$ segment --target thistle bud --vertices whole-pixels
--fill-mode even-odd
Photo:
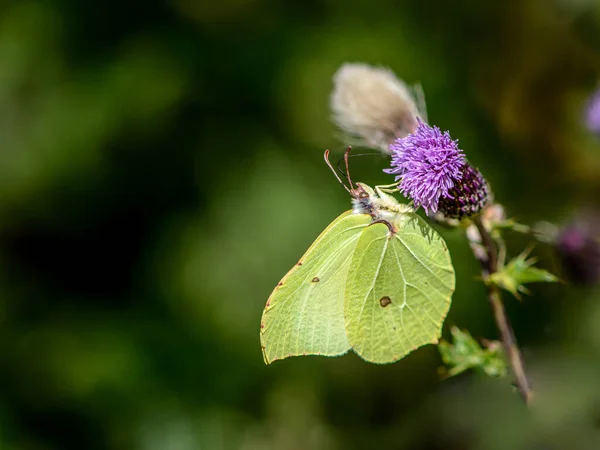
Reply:
[[[447,218],[463,219],[480,213],[489,201],[489,186],[479,171],[468,163],[456,140],[452,140],[448,132],[442,133],[438,127],[432,127],[418,120],[419,125],[415,133],[395,140],[390,146],[392,154],[391,169],[386,169],[387,173],[396,175],[396,181],[400,181],[399,190],[414,202],[415,207],[422,207],[429,216],[439,211]]]
[[[333,80],[334,86],[330,101],[330,105],[334,121],[338,127],[356,141],[358,145],[363,145],[379,149],[386,154],[390,153],[389,145],[397,138],[406,136],[416,130],[418,126],[417,118],[421,117],[426,121],[426,117],[422,92],[418,90],[419,103],[410,88],[401,80],[397,78],[391,70],[381,67],[374,67],[359,63],[346,63],[335,74]]]
[[[486,205],[488,201],[488,188],[487,183],[480,172],[466,161],[462,173],[462,178],[456,182],[453,188],[448,191],[448,196],[441,197],[438,203],[438,210],[443,213],[445,217],[460,219],[478,214]]]

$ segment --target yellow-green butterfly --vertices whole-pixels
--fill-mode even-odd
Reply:
[[[410,206],[398,203],[388,192],[397,191],[389,186],[371,187],[361,183],[352,183],[348,169],[348,150],[345,157],[349,188],[336,176],[352,197],[353,209],[342,214],[325,229],[298,262],[277,285],[268,300],[262,316],[260,338],[264,359],[267,364],[290,356],[309,355],[339,356],[351,349],[366,361],[383,364],[397,361],[421,346],[438,342],[443,322],[448,312],[455,285],[454,269],[445,242]],[[325,160],[334,173],[326,150]]]

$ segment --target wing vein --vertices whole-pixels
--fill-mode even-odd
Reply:
[[[355,241],[357,240],[359,235],[352,235],[344,240],[342,245],[339,245],[332,255],[325,257],[315,265],[314,269],[320,272],[330,268],[342,252]],[[298,308],[298,314],[297,325],[290,334],[296,334],[296,351],[298,348],[301,334],[302,324],[304,321],[306,307],[311,293],[313,289],[309,289],[305,293],[301,294],[301,303]],[[302,288],[311,276],[311,274],[308,270],[305,277],[300,283],[298,287],[291,295],[294,295],[298,290]],[[352,256],[351,252],[348,257],[339,265],[330,279],[334,277],[345,265],[344,263]],[[286,329],[288,329],[289,325],[293,325],[295,318],[290,314],[286,323]],[[313,336],[314,334],[314,324],[313,326]],[[286,348],[284,343],[284,353]],[[288,334],[286,333],[286,339]]]
[[[379,240],[386,239],[384,246],[376,271],[374,278],[373,276],[373,281],[370,288],[367,292],[365,299],[363,300],[361,310],[358,316],[358,321],[360,323],[364,309],[367,303],[367,299],[370,294],[373,290],[375,286],[377,278],[378,278],[381,267],[382,262],[385,255],[385,252],[387,248],[387,236],[375,239],[368,245],[370,246]],[[368,253],[366,250],[363,254],[364,255]],[[361,257],[361,263],[363,258]],[[368,251],[368,246],[367,249]]]
[[[400,262],[396,248],[392,246],[397,263],[400,270],[403,281],[403,305],[408,305],[407,296],[407,292],[406,288],[407,284],[402,267],[402,265]],[[404,323],[403,315],[404,309],[403,311],[403,306],[400,306],[400,317],[403,330],[408,342],[411,347],[415,347],[410,336]]]
[[[421,261],[421,260],[399,236],[397,233],[395,236],[402,244],[414,258],[417,261],[429,272],[445,287],[451,290],[453,289],[452,287],[448,285],[444,282],[439,275],[434,272],[425,264]]]

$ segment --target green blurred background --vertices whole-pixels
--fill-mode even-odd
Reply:
[[[537,393],[535,406],[528,412],[507,380],[486,379],[470,374],[440,382],[437,370],[441,362],[434,346],[424,347],[393,366],[371,366],[352,354],[339,358],[293,358],[265,367],[259,345],[259,317],[273,287],[331,219],[349,207],[349,198],[321,160],[325,147],[340,156],[344,148],[329,120],[328,100],[332,75],[344,61],[387,65],[406,81],[423,83],[430,121],[452,132],[475,165],[485,174],[509,214],[528,224],[544,219],[559,224],[600,198],[600,140],[588,135],[581,124],[582,108],[600,78],[600,6],[597,0],[508,0],[501,2],[429,0],[392,1],[174,0],[167,2],[44,0],[0,1],[0,448],[9,450],[100,449],[180,450],[197,449],[600,449],[600,292],[570,285],[536,285],[522,304],[507,294],[505,299]],[[474,260],[461,233],[444,231],[456,267],[457,287],[448,321],[490,340],[497,337]],[[383,157],[353,159],[353,177],[371,184],[388,183]],[[535,251],[543,267],[561,273],[553,249],[538,244]],[[529,241],[511,234],[508,249],[515,256]]]

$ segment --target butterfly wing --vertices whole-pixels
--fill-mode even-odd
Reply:
[[[347,337],[352,349],[365,360],[376,363],[389,363],[399,360],[415,349],[430,343],[436,343],[441,334],[442,325],[450,306],[451,297],[455,286],[454,270],[444,241],[425,221],[414,213],[399,214],[394,222],[398,232],[391,234],[386,224],[375,224],[364,229],[358,241],[349,272],[344,306]]]
[[[361,233],[371,221],[370,216],[363,214],[353,214],[349,211],[337,218],[324,230],[299,261],[278,284],[269,298],[263,313],[260,333],[264,359],[267,364],[290,356],[307,355],[316,355],[335,356],[343,354],[350,349],[344,326],[343,308],[346,280],[352,256]]]

